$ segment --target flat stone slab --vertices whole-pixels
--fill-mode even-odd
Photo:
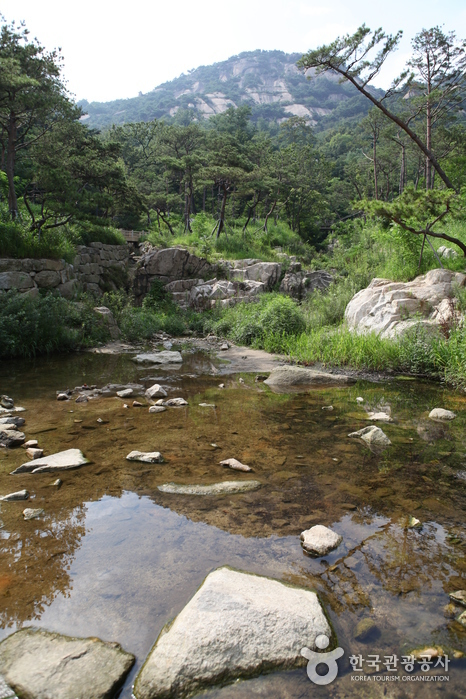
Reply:
[[[171,351],[165,350],[160,352],[152,353],[145,353],[139,354],[132,358],[136,363],[143,364],[162,364],[181,363],[183,360],[180,352],[176,351]]]
[[[359,437],[370,446],[373,446],[381,448],[386,448],[392,444],[390,440],[380,428],[374,425],[372,425],[355,432],[348,434],[348,437]]]
[[[287,389],[298,390],[306,390],[307,387],[346,386],[355,383],[355,379],[346,375],[332,374],[308,368],[295,366],[283,366],[274,369],[264,383],[277,392],[286,392]]]
[[[303,549],[311,555],[316,557],[326,555],[331,551],[338,547],[342,541],[342,537],[323,525],[316,525],[307,530],[303,531],[300,536]]]
[[[12,475],[26,472],[39,473],[75,469],[90,462],[79,449],[68,449],[54,454],[30,461],[20,466],[12,472]]]
[[[136,461],[146,463],[163,463],[163,458],[160,452],[143,452],[135,450],[126,455],[126,459],[129,461]]]
[[[440,408],[434,408],[429,414],[429,418],[435,420],[442,421],[446,421],[453,420],[457,415],[452,411]]]
[[[201,587],[171,625],[162,631],[135,682],[134,695],[137,699],[145,699],[186,697],[208,686],[222,684],[276,670],[285,670],[305,665],[306,661],[300,653],[303,646],[316,651],[316,637],[323,634],[330,638],[332,633],[316,593],[309,590],[290,587],[277,581],[224,568],[220,568],[208,575]]]
[[[388,422],[393,422],[393,420],[390,415],[384,412],[369,412],[367,416],[367,420],[375,421]]]
[[[246,481],[226,481],[209,485],[179,485],[174,483],[170,483],[158,486],[158,490],[165,493],[189,495],[214,495],[231,494],[245,492],[255,490],[261,487],[261,482],[254,480],[248,480]]]
[[[68,637],[33,628],[27,628],[12,634],[0,644],[0,672],[9,686],[20,696],[37,699],[112,699],[134,663],[134,656],[122,650],[118,643],[107,643],[95,638],[80,639]]]
[[[128,388],[116,392],[116,395],[121,398],[125,398],[129,397],[133,395],[133,390],[132,388]]]
[[[7,502],[23,501],[29,499],[29,493],[26,489],[8,494],[2,497],[0,497],[0,501]]]

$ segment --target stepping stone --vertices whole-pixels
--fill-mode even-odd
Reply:
[[[158,413],[163,412],[167,410],[167,408],[161,405],[154,405],[149,408],[149,413]]]
[[[161,385],[156,383],[150,387],[145,391],[145,395],[148,400],[152,400],[155,398],[167,397],[167,390],[163,389]]]
[[[301,543],[304,550],[311,555],[315,557],[324,556],[339,546],[343,540],[341,536],[337,534],[330,529],[322,525],[316,525],[301,533]]]
[[[380,428],[376,426],[369,426],[356,432],[348,434],[348,437],[359,437],[370,446],[381,447],[386,448],[392,444],[390,440]]]
[[[41,516],[44,512],[45,511],[41,508],[25,508],[27,509],[23,510],[23,516],[25,521],[35,519]]]
[[[232,458],[221,461],[220,464],[231,469],[241,471],[248,472],[252,471],[251,467],[242,463],[236,459]]]
[[[136,699],[154,699],[158,697],[186,697],[207,687],[224,684],[272,671],[292,669],[307,664],[301,653],[302,647],[317,650],[316,639],[320,636],[331,638],[332,632],[316,593],[309,590],[292,587],[275,580],[240,572],[224,567],[210,573],[200,588],[170,626],[162,631],[136,680],[133,692]]]
[[[29,497],[29,493],[26,489],[19,491],[0,497],[0,501],[6,502],[10,502],[27,500]]]
[[[160,452],[143,452],[135,450],[129,453],[125,458],[129,461],[136,461],[144,463],[163,463],[163,458]]]
[[[173,407],[185,406],[189,403],[184,399],[180,397],[177,398],[173,398],[168,400],[163,403],[164,406]]]
[[[134,662],[134,656],[122,650],[118,643],[107,643],[95,638],[72,638],[38,629],[27,628],[10,635],[0,645],[0,672],[7,684],[14,688],[19,695],[26,697],[62,699],[110,699],[116,695]]]
[[[68,449],[54,454],[30,461],[20,466],[12,472],[12,475],[27,472],[38,473],[58,471],[68,470],[77,468],[90,462],[79,449]]]
[[[355,383],[355,379],[346,375],[332,374],[312,369],[295,366],[284,366],[273,369],[271,373],[264,383],[278,392],[285,392],[289,387],[293,390],[306,390],[306,387],[315,386],[328,386],[349,385]]]

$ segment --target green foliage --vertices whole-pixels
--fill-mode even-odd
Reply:
[[[302,332],[306,326],[301,309],[292,299],[275,294],[266,294],[257,303],[239,304],[225,311],[219,319],[213,321],[212,328],[216,333],[230,338],[237,343],[263,347],[266,342],[269,350],[271,345],[280,344],[283,337],[296,335]]]
[[[64,259],[69,262],[73,260],[75,253],[74,243],[76,239],[74,234],[65,229],[56,229],[49,231],[47,235],[39,237],[20,221],[11,221],[5,207],[0,205],[0,256],[18,258],[41,258]]]
[[[31,357],[35,355],[57,351],[70,351],[85,346],[91,346],[109,339],[108,330],[93,310],[93,301],[85,298],[79,303],[73,303],[51,293],[33,298],[29,295],[11,291],[1,295],[0,314],[0,358]]]

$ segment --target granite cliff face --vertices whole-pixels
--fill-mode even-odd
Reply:
[[[103,103],[81,101],[81,105],[85,114],[83,121],[93,128],[107,125],[174,117],[185,110],[191,110],[197,119],[204,119],[223,112],[229,108],[247,104],[252,108],[252,120],[282,121],[293,116],[302,117],[313,126],[364,114],[369,106],[352,86],[339,83],[337,76],[325,75],[308,81],[305,74],[295,66],[301,53],[289,54],[279,51],[259,51],[246,52],[210,66],[203,66],[157,87],[150,92],[134,98]]]

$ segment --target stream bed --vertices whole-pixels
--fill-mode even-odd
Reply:
[[[137,658],[120,696],[129,699],[134,678],[164,625],[181,611],[209,572],[226,565],[318,591],[345,655],[339,663],[339,678],[326,688],[310,684],[305,669],[276,673],[204,692],[201,697],[221,699],[374,696],[443,697],[466,697],[466,629],[446,609],[449,592],[466,588],[466,396],[433,384],[399,378],[384,384],[361,381],[350,387],[321,389],[291,394],[275,394],[251,374],[228,374],[228,366],[206,353],[185,350],[181,366],[138,367],[128,355],[83,354],[0,363],[0,390],[26,409],[25,439],[36,439],[47,454],[72,448],[82,449],[90,464],[59,474],[9,474],[27,459],[23,448],[0,449],[0,495],[26,488],[32,496],[28,502],[0,503],[0,640],[22,627],[31,625],[73,636],[94,636],[119,643]],[[441,647],[451,660],[448,682],[400,682],[355,681],[349,656],[399,656],[432,645]],[[182,396],[190,405],[153,414],[115,396],[102,396],[84,403],[56,401],[56,391],[82,384],[163,384],[170,398]],[[201,484],[253,478],[263,485],[255,492],[218,496],[179,495],[159,492],[163,483]],[[298,535],[315,524],[324,524],[343,536],[343,544],[326,557],[313,559],[303,553]],[[394,422],[380,425],[393,444],[379,455],[348,434],[368,425],[367,411],[390,411]],[[164,464],[145,464],[125,460],[131,450],[162,452]],[[436,406],[455,411],[457,418],[447,424],[431,421],[427,413]],[[253,474],[228,471],[218,462],[233,457],[253,467]],[[369,639],[354,639],[357,622],[369,617],[376,623]],[[43,517],[24,522],[23,507],[44,508]],[[407,517],[418,518],[423,527],[407,528]],[[50,485],[59,475],[63,482],[59,489]],[[200,403],[214,403],[216,408],[199,407]],[[399,667],[392,677],[407,674]]]

